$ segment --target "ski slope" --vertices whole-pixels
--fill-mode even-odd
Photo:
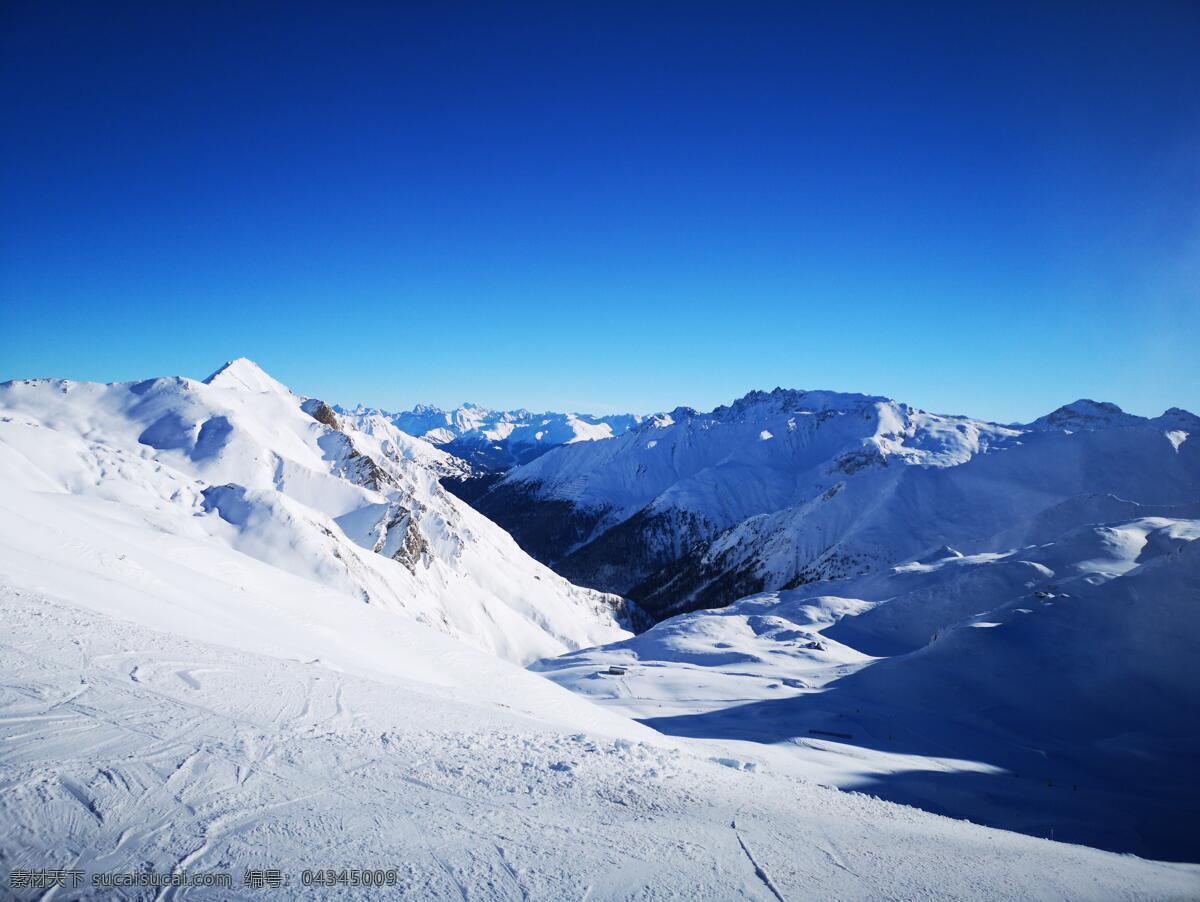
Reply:
[[[290,879],[285,895],[298,895],[304,868],[396,868],[396,894],[429,899],[601,899],[675,897],[714,899],[956,899],[1007,896],[1035,899],[1183,899],[1195,896],[1200,867],[1151,862],[984,828],[800,780],[751,761],[699,753],[610,715],[582,712],[590,704],[543,704],[564,691],[498,660],[474,672],[458,667],[454,686],[438,686],[387,672],[371,678],[310,661],[251,653],[147,627],[39,593],[0,589],[0,614],[11,626],[0,647],[0,867],[63,867],[85,871],[231,872],[239,882],[244,868],[280,868]],[[244,894],[235,890],[166,890],[162,898],[225,898]],[[366,898],[379,891],[343,888],[314,895]],[[71,898],[133,898],[85,888]],[[420,649],[434,633],[426,633],[397,659]]]

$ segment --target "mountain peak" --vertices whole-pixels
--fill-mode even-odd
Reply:
[[[1190,411],[1177,407],[1171,407],[1152,421],[1156,425],[1168,429],[1177,429],[1192,432],[1200,432],[1200,417]]]
[[[254,362],[247,358],[243,357],[227,362],[204,380],[205,384],[221,388],[235,388],[257,392],[271,392],[291,394],[291,390],[270,376]]]
[[[1062,406],[1049,414],[1034,421],[1031,425],[1037,427],[1061,429],[1086,430],[1105,428],[1112,426],[1135,425],[1145,422],[1144,418],[1124,412],[1116,403],[1083,398]]]

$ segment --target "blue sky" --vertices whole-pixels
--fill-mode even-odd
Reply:
[[[887,394],[931,410],[1025,420],[1082,395],[1114,401],[1140,414],[1200,402],[1200,4],[650,4],[63,4],[17,0],[0,9],[0,163],[0,379],[49,375],[109,381],[178,373],[203,377],[227,358],[247,355],[302,393],[398,408],[422,401],[598,411],[708,408],[760,387],[829,388]]]

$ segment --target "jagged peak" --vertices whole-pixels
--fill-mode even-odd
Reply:
[[[787,408],[812,411],[839,410],[845,411],[860,410],[866,406],[878,404],[897,404],[887,397],[859,393],[824,390],[800,390],[777,387],[770,391],[753,390],[730,404],[715,408],[712,413],[714,417],[742,416],[757,408],[776,410]],[[896,405],[903,408],[907,405]]]
[[[227,362],[204,380],[205,384],[223,388],[237,388],[254,392],[273,392],[291,394],[291,390],[268,374],[252,360],[242,357]]]

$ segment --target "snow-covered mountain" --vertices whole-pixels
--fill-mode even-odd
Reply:
[[[302,871],[325,866],[370,870],[394,894],[433,899],[608,899],[659,896],[702,898],[983,898],[1006,886],[1033,898],[1187,898],[1200,879],[1198,867],[1151,862],[1004,832],[825,787],[749,743],[678,740],[655,732],[510,662],[630,637],[613,622],[612,599],[573,587],[529,559],[504,533],[437,487],[437,470],[454,464],[384,423],[348,422],[319,400],[299,398],[247,361],[234,361],[204,382],[173,377],[111,386],[41,379],[0,385],[0,725],[0,867],[15,898],[42,898],[46,891],[11,882],[15,875],[62,868],[65,898],[245,896],[244,869],[279,868],[288,893],[367,898],[382,891],[371,886],[303,886]],[[120,887],[93,881],[115,873],[173,882]],[[185,886],[188,877],[230,875],[230,885]]]
[[[724,608],[690,612],[663,621],[643,634],[599,649],[582,650],[538,665],[557,681],[672,735],[763,744],[775,750],[777,767],[791,763],[810,776],[973,821],[1159,858],[1196,861],[1200,853],[1194,822],[1200,811],[1200,787],[1193,766],[1200,753],[1200,671],[1194,661],[1200,626],[1200,502],[1174,509],[1172,518],[1144,508],[1136,518],[1083,527],[1009,551],[966,555],[950,547],[865,576],[748,597]],[[620,678],[596,676],[611,664],[628,668]]]
[[[410,410],[396,413],[361,406],[351,409],[334,407],[339,414],[356,420],[366,417],[382,417],[407,434],[424,439],[484,472],[501,472],[531,461],[558,446],[605,439],[622,434],[643,421],[644,417],[628,414],[601,416],[573,413],[533,413],[524,409],[497,411],[466,403],[453,410],[443,410],[435,406],[419,405]]]
[[[437,475],[459,471],[461,462],[375,416],[341,420],[323,401],[298,397],[244,358],[226,365],[202,382],[181,377],[106,385],[52,380],[13,381],[0,386],[0,459],[11,516],[29,521],[29,536],[58,522],[85,525],[102,542],[109,519],[138,520],[156,529],[236,551],[368,605],[406,616],[513,661],[522,662],[619,636],[620,599],[573,586],[522,552],[506,533],[440,487]],[[143,561],[149,583],[157,583],[153,565]]]
[[[751,593],[869,572],[947,543],[994,551],[986,542],[1005,529],[1009,541],[1047,516],[1085,526],[1115,498],[1142,504],[1173,504],[1200,498],[1200,444],[1187,438],[1200,430],[1200,419],[1176,408],[1153,420],[1125,414],[1113,405],[1080,401],[1026,426],[1007,426],[963,417],[932,414],[881,396],[779,390],[755,393],[704,415],[683,407],[607,441],[562,447],[514,470],[475,503],[480,510],[510,531],[527,550],[573,581],[630,596],[655,619],[685,610],[723,605]]]

